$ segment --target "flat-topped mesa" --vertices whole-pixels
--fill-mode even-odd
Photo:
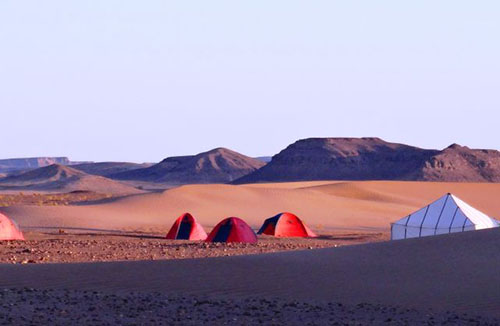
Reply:
[[[217,148],[212,150],[195,155],[185,156],[168,157],[159,163],[147,168],[133,170],[111,175],[113,179],[148,181],[162,183],[175,183],[179,184],[194,183],[224,183],[232,181],[242,176],[252,172],[266,164],[258,159],[249,157],[225,148]]]
[[[235,183],[274,182],[317,180],[413,180],[458,181],[495,182],[500,181],[500,152],[493,150],[477,150],[454,144],[443,150],[424,149],[407,145],[387,142],[379,138],[370,137],[368,138],[310,138],[297,141],[273,157],[271,162],[262,168],[235,181]]]
[[[9,172],[22,170],[33,169],[50,165],[55,164],[67,165],[71,163],[67,157],[34,157],[30,158],[22,158],[0,159],[0,171],[5,172]]]
[[[271,162],[259,170],[236,181],[243,183],[273,181],[337,180],[399,179],[401,175],[408,174],[429,157],[429,153],[436,152],[400,144],[386,142],[379,138],[371,138],[312,138],[297,141],[273,157]]]

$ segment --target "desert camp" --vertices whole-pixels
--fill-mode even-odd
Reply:
[[[399,316],[413,320],[449,320],[445,310],[454,311],[453,318],[468,320],[463,314],[479,316],[486,322],[497,318],[496,297],[489,294],[491,287],[482,285],[483,280],[496,281],[496,276],[480,266],[490,266],[500,239],[495,231],[493,218],[500,210],[495,194],[499,192],[498,184],[484,183],[475,184],[383,181],[357,182],[322,181],[265,184],[221,185],[192,185],[177,187],[159,193],[135,194],[82,205],[82,193],[62,196],[47,194],[17,196],[18,202],[1,210],[18,223],[26,241],[1,241],[0,287],[33,288],[35,292],[12,292],[12,298],[31,298],[32,293],[43,296],[45,303],[81,295],[79,291],[95,290],[107,308],[112,309],[114,297],[106,293],[127,293],[131,287],[135,292],[126,306],[135,321],[146,317],[133,306],[140,301],[173,300],[169,309],[183,304],[172,297],[191,295],[201,298],[213,295],[216,288],[221,293],[214,296],[211,312],[230,309],[225,316],[241,316],[224,298],[241,301],[243,307],[248,306],[255,295],[277,299],[276,304],[285,307],[293,299],[303,303],[321,297],[322,302],[343,301],[343,308],[335,313],[347,319],[349,308],[358,311],[360,320],[396,318],[392,310],[373,315],[378,308],[402,305],[426,312],[432,307],[437,310],[427,315],[418,312],[410,317],[404,309]],[[397,285],[407,291],[391,297],[383,296],[390,288],[379,286],[375,292],[367,292],[360,269],[373,275],[367,281],[377,285],[388,267],[399,276]],[[459,294],[452,285],[470,263],[480,269],[469,280],[476,290]],[[443,297],[453,295],[489,308],[479,310],[473,306],[437,300],[431,289],[439,285]],[[435,269],[429,269],[428,262],[413,259],[412,267],[400,263],[410,251],[426,252]],[[276,318],[313,318],[307,305],[289,314],[278,314]],[[298,279],[306,274],[324,290],[297,287]],[[417,266],[426,266],[427,277],[437,279],[423,285]],[[17,203],[35,199],[50,203],[59,200],[58,205],[29,205]],[[442,255],[459,267],[452,271],[440,263]],[[332,307],[321,303],[317,308],[321,316],[327,316]],[[174,311],[169,317],[153,317],[158,321],[182,317]],[[70,309],[79,320],[88,320],[88,315]],[[355,307],[361,300],[368,300],[370,305]],[[248,312],[247,321],[257,318],[253,312]],[[406,239],[388,241],[403,235],[406,227]],[[76,196],[77,204],[63,204]],[[462,232],[453,232],[455,224],[460,224]],[[436,250],[440,245],[457,251]],[[93,301],[83,301],[83,306],[91,305]],[[474,248],[486,254],[475,255]],[[422,238],[411,238],[420,231]],[[257,275],[251,271],[259,265]],[[160,289],[162,295],[151,295]],[[85,271],[85,277],[75,270]],[[396,220],[405,214],[407,219]],[[431,225],[433,232],[425,231]],[[209,200],[202,200],[209,193]],[[387,280],[381,284],[392,284]]]
[[[138,325],[207,326],[454,325],[465,326],[500,325],[500,41],[500,1],[349,1],[329,0],[307,1],[150,1],[110,0],[104,1],[4,0],[0,4],[0,325]]]

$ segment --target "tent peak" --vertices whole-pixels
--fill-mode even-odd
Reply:
[[[391,224],[391,239],[399,239],[410,238],[464,231],[484,229],[499,226],[499,222],[490,217],[467,203],[451,193],[447,194],[418,210]]]

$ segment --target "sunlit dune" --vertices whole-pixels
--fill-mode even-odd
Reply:
[[[493,217],[500,217],[500,204],[496,194],[500,193],[500,183],[445,183],[423,182],[361,181],[353,182],[305,182],[241,185],[186,185],[159,193],[130,196],[105,204],[82,206],[50,207],[18,206],[3,209],[22,226],[67,227],[114,229],[160,230],[166,231],[174,219],[184,212],[191,212],[203,226],[211,228],[224,217],[235,216],[243,218],[254,228],[258,228],[264,219],[277,213],[287,211],[297,214],[316,232],[321,233],[337,229],[373,229],[378,231],[389,230],[389,223],[423,206],[447,192],[452,192],[476,208]]]

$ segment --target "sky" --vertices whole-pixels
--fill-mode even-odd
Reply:
[[[250,156],[274,155],[298,139],[313,137],[350,137],[373,136],[426,148],[443,148],[453,143],[479,148],[500,149],[500,1],[425,0],[417,1],[293,1],[143,0],[31,1],[1,0],[0,6],[0,158],[39,156],[68,156],[74,160],[154,162],[168,156],[192,154],[218,147],[226,147]]]

